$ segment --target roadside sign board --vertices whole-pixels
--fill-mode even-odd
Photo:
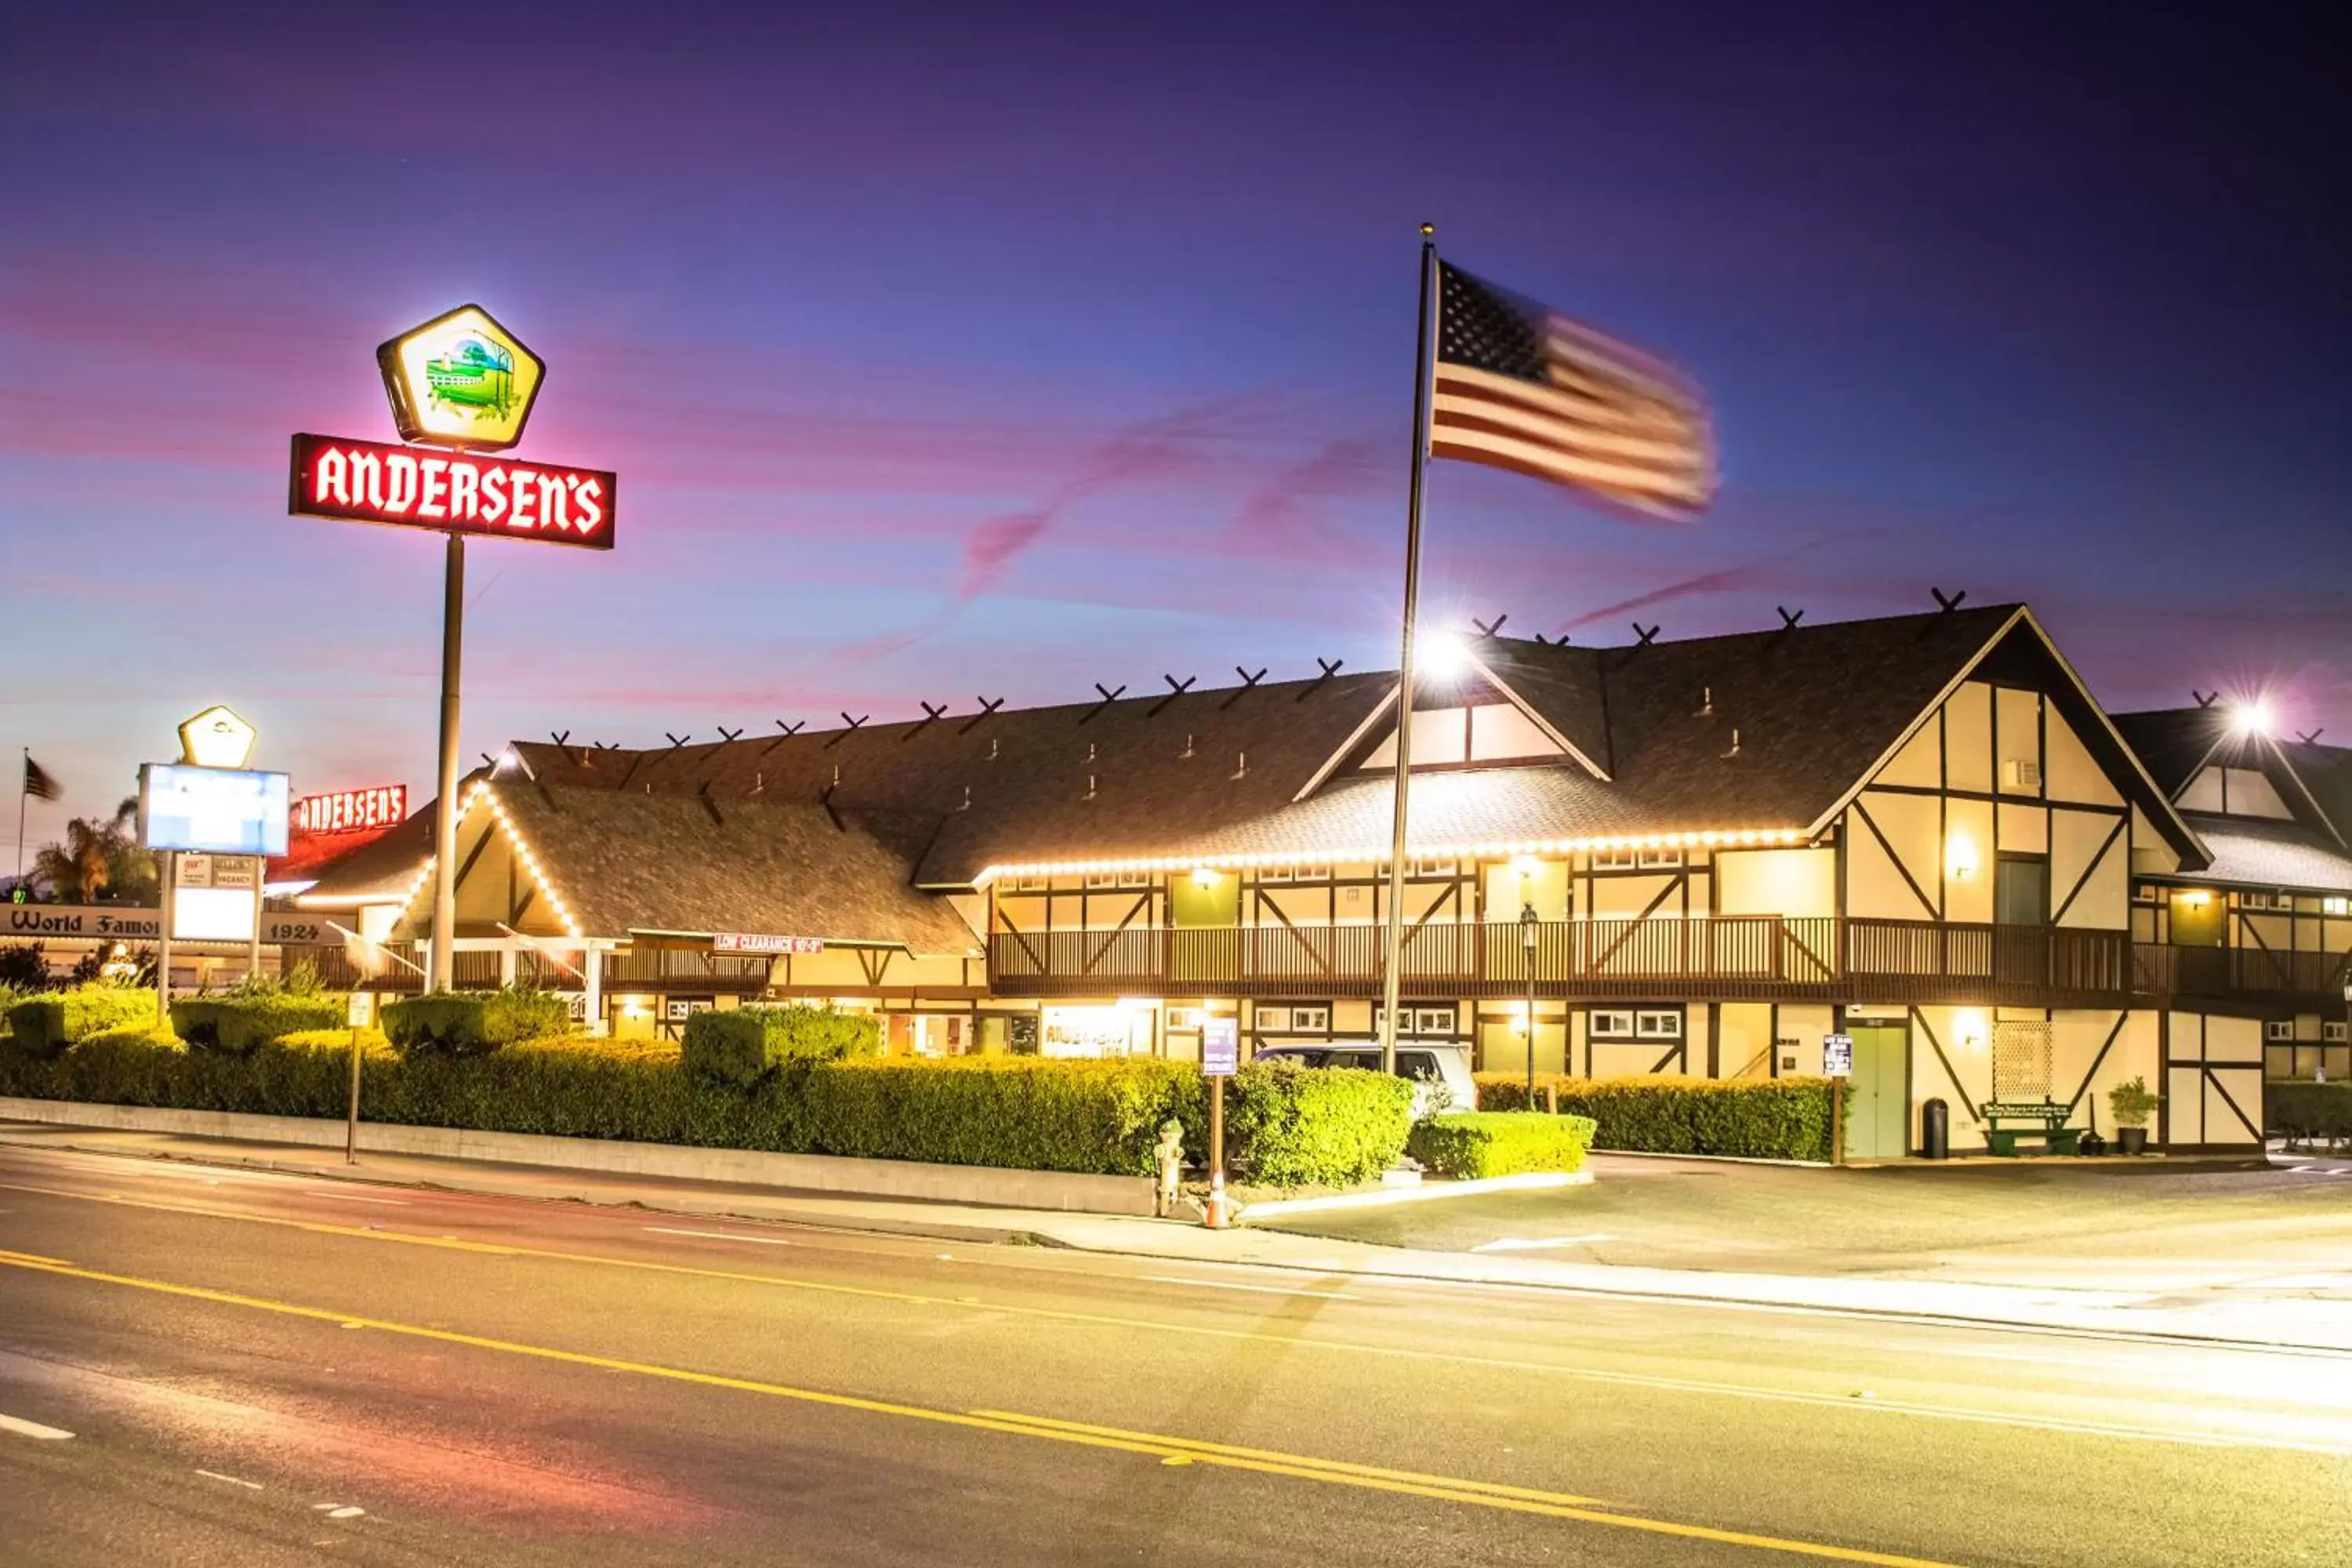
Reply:
[[[1235,1076],[1239,1063],[1239,1033],[1237,1018],[1211,1016],[1203,1020],[1202,1042],[1202,1070],[1204,1077],[1222,1078]]]
[[[234,855],[282,856],[287,852],[290,807],[288,775],[284,773],[151,763],[141,770],[140,816],[142,847],[153,850],[184,850]]]
[[[350,1027],[356,1029],[371,1026],[374,1019],[375,994],[372,992],[355,989],[347,994],[347,1023]]]
[[[617,479],[611,471],[434,451],[314,434],[297,434],[292,439],[289,498],[290,514],[557,543],[604,551],[614,547]]]
[[[1853,1037],[1848,1034],[1835,1033],[1824,1036],[1822,1045],[1824,1075],[1832,1078],[1846,1078],[1851,1076],[1853,1068]]]
[[[711,952],[722,953],[761,954],[814,954],[824,952],[824,943],[822,938],[751,933],[714,933],[711,939]]]

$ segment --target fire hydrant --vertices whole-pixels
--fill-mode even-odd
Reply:
[[[1159,1217],[1171,1217],[1181,1192],[1181,1181],[1183,1164],[1182,1127],[1179,1121],[1171,1119],[1162,1124],[1154,1151],[1158,1178],[1155,1198],[1155,1215]]]

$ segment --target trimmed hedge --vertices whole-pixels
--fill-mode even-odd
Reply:
[[[388,1004],[383,1008],[383,1029],[394,1047],[406,1054],[479,1055],[523,1040],[563,1035],[572,1027],[568,1003],[552,994],[517,987],[485,993],[436,992]]]
[[[1596,1123],[1593,1149],[1825,1162],[1831,1158],[1831,1097],[1838,1080],[1818,1078],[1722,1080],[1659,1077],[1590,1079],[1538,1074],[1533,1110],[1546,1107],[1545,1089],[1555,1089],[1559,1111],[1590,1118]],[[1506,1110],[1529,1109],[1523,1075],[1481,1074],[1477,1079],[1481,1108]]]
[[[688,1020],[681,1043],[682,1062],[690,1074],[711,1083],[747,1086],[787,1063],[879,1056],[883,1047],[879,1022],[874,1017],[804,1005],[780,1006],[751,1006],[693,1014]]]
[[[1159,1060],[1082,1061],[1004,1057],[789,1062],[747,1087],[718,1084],[685,1070],[677,1045],[565,1037],[522,1041],[478,1055],[400,1049],[373,1031],[362,1031],[362,1118],[376,1122],[1097,1173],[1148,1175],[1159,1124],[1171,1116],[1182,1121],[1196,1158],[1206,1142],[1205,1088],[1194,1067]],[[51,1058],[0,1050],[0,1095],[330,1118],[344,1115],[351,1032],[334,1029],[290,1035],[241,1053],[189,1049],[184,1042],[140,1030],[88,1037]],[[1268,1185],[1350,1184],[1378,1176],[1402,1152],[1410,1121],[1410,1085],[1362,1071],[1253,1063],[1234,1080],[1228,1098],[1229,1152],[1239,1175]]]
[[[154,1022],[157,1006],[154,992],[107,984],[93,984],[20,1001],[8,1009],[9,1027],[19,1049],[37,1057],[53,1057],[71,1044],[98,1034]]]
[[[1522,1111],[1475,1111],[1438,1114],[1412,1126],[1406,1152],[1433,1173],[1448,1178],[1475,1179],[1531,1173],[1573,1173],[1581,1169],[1596,1129],[1593,1120],[1585,1116]]]
[[[2264,1085],[2265,1132],[2299,1143],[2352,1142],[2352,1082],[2273,1081]]]
[[[173,1002],[169,1016],[173,1035],[195,1048],[241,1052],[298,1032],[327,1030],[344,1021],[348,1006],[343,997],[317,994],[232,994],[197,997]]]
[[[1412,1083],[1400,1077],[1354,1068],[1307,1068],[1288,1058],[1245,1065],[1234,1079],[1225,1110],[1230,1146],[1243,1150],[1242,1173],[1252,1182],[1273,1186],[1322,1185],[1343,1186],[1375,1180],[1396,1162],[1412,1125]],[[1189,1067],[1196,1111],[1185,1120],[1188,1152],[1204,1159],[1206,1141],[1205,1085]]]

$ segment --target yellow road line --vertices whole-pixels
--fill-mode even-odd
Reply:
[[[118,1274],[5,1254],[0,1266],[45,1274],[544,1361],[773,1397],[834,1408],[1275,1476],[1572,1521],[1583,1523],[1883,1568],[1956,1568],[1953,1563],[1604,1510],[1573,1496],[1212,1443],[1012,1413],[939,1409],[628,1360],[378,1319],[218,1289]]]
[[[2348,1445],[2191,1428],[2136,1426],[1893,1399],[1861,1400],[1843,1394],[1563,1364],[1559,1363],[1305,1337],[1107,1313],[954,1298],[778,1275],[515,1244],[480,1242],[331,1222],[244,1213],[195,1205],[0,1182],[0,1189],[69,1200],[205,1217],[365,1241],[415,1246],[482,1255],[588,1265],[970,1312],[990,1312],[1071,1324],[1245,1342],[1279,1338],[1284,1346],[1345,1354],[1538,1374],[1653,1391],[1800,1405],[1858,1415],[1909,1416],[2071,1435],[2215,1448],[2242,1447],[2343,1455]]]

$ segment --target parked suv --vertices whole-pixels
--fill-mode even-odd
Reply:
[[[1468,1055],[1464,1047],[1450,1044],[1399,1041],[1396,1050],[1396,1072],[1415,1083],[1413,1115],[1418,1118],[1437,1108],[1433,1085],[1444,1089],[1443,1109],[1467,1110],[1476,1109],[1476,1091]],[[1292,1059],[1305,1066],[1378,1068],[1381,1048],[1376,1041],[1342,1040],[1328,1044],[1276,1046],[1257,1052],[1257,1060]]]

